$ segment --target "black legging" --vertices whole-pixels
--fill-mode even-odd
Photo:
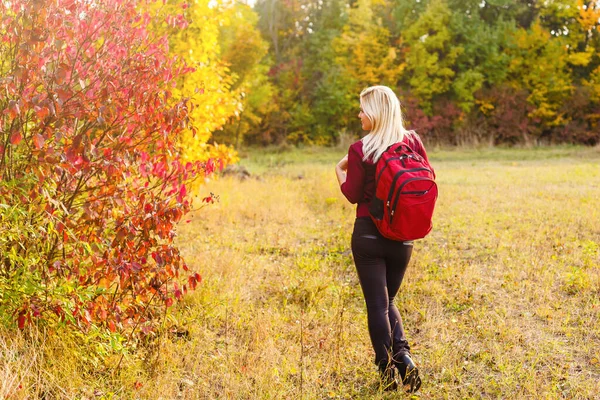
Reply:
[[[393,301],[399,289],[412,253],[413,243],[395,241],[384,238],[369,217],[356,218],[352,239],[352,252],[367,307],[368,325],[370,337],[375,353],[375,363],[382,368],[390,363],[390,355],[395,359],[397,355],[409,353],[410,349],[404,333],[401,316]]]

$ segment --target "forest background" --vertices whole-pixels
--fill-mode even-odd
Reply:
[[[190,331],[217,347],[213,364],[194,359],[192,368],[212,373],[239,355],[246,369],[222,374],[208,387],[194,387],[185,372],[160,375],[171,392],[216,397],[232,381],[231,396],[276,396],[279,390],[337,397],[375,396],[377,389],[354,387],[344,376],[343,354],[363,367],[365,348],[343,349],[345,306],[331,318],[315,311],[321,292],[333,308],[356,295],[346,250],[348,226],[313,231],[320,218],[349,219],[351,209],[340,205],[324,173],[359,135],[358,95],[367,85],[384,84],[394,89],[402,103],[407,127],[418,132],[441,166],[463,178],[452,157],[472,166],[480,161],[468,148],[525,147],[559,144],[592,146],[600,143],[600,6],[596,1],[422,0],[259,0],[251,5],[227,0],[153,1],[0,0],[0,247],[1,395],[18,397],[130,397],[144,386],[149,394],[160,386],[158,363],[170,363],[160,351],[182,351],[178,337],[189,341]],[[283,356],[270,359],[251,376],[267,380],[261,385],[247,385],[248,356],[262,358],[262,345],[242,332],[236,338],[258,352],[233,355],[227,351],[232,318],[227,292],[213,286],[232,268],[222,260],[233,249],[253,255],[252,264],[267,256],[263,279],[246,270],[251,287],[282,273],[278,266],[294,260],[290,285],[271,294],[284,302],[266,309],[273,332],[262,331],[268,321],[259,319],[253,333],[267,341],[281,331],[299,369]],[[257,230],[252,239],[236,237],[221,223],[231,217],[209,190],[222,190],[223,203],[249,225],[270,218],[244,209],[245,200],[229,203],[234,180],[211,184],[212,174],[239,160],[243,163],[264,174],[264,180],[243,186],[248,196],[281,184],[286,188],[287,204],[263,198],[268,207],[300,207],[298,187],[320,200],[307,215],[317,218],[311,226],[299,225],[292,241],[317,236],[315,248],[292,258],[293,242],[265,247]],[[545,283],[542,300],[556,295],[591,303],[590,316],[578,320],[586,328],[574,331],[581,344],[591,339],[598,298],[591,291],[597,281],[597,235],[591,226],[595,210],[573,206],[583,214],[574,217],[586,240],[563,236],[547,243],[550,249],[586,249],[587,258],[572,258],[557,295]],[[538,177],[540,199],[566,183],[550,179],[562,166],[537,165],[538,160],[555,157],[570,166],[571,157],[585,160],[573,167],[577,195],[568,201],[589,205],[597,196],[583,178],[599,176],[588,160],[597,156],[593,149],[571,151],[567,148],[502,153],[488,148],[481,173],[497,174],[496,160],[518,167],[514,157],[533,160],[526,171]],[[523,387],[510,382],[523,379],[520,370],[498,375],[505,383],[474,381],[465,393],[487,392],[510,396],[594,393],[595,371],[578,384],[578,369],[565,384],[552,368],[560,353],[546,353],[543,385],[531,374]],[[303,319],[299,353],[293,324],[276,325],[290,309],[310,315],[312,306],[317,327],[338,339],[317,345],[337,360],[334,371],[315,366],[312,377],[303,375],[305,356]],[[476,366],[495,365],[506,349],[492,348],[480,323],[484,349],[474,358]],[[461,376],[461,354],[452,354],[453,368],[429,365],[439,384]],[[324,288],[309,276],[324,262],[345,283]],[[478,308],[463,286],[447,296],[466,296],[466,301],[444,304],[454,313]],[[437,247],[431,246],[433,261],[423,260],[425,283],[439,274]],[[499,231],[481,227],[484,262],[490,240],[500,249]],[[580,362],[597,368],[599,356],[584,346]],[[177,240],[176,230],[180,227],[192,239],[189,246]],[[279,211],[272,226],[287,224],[285,209]],[[481,297],[481,321],[488,317],[486,298]],[[458,147],[466,153],[450,156],[441,149]],[[564,310],[568,321],[574,321],[575,306]],[[561,326],[551,326],[549,336],[563,334]],[[199,287],[201,293],[191,300],[184,295]],[[212,212],[187,215],[207,205]],[[461,266],[460,254],[450,253],[455,265]],[[537,363],[529,352],[522,364]],[[352,301],[351,311],[358,316],[359,303]],[[252,302],[264,302],[262,287],[257,296]],[[294,170],[295,165],[309,171],[307,176]],[[191,312],[196,324],[183,323]],[[538,316],[550,313],[539,304]],[[208,282],[196,271],[201,264]],[[206,261],[221,265],[207,270]],[[368,372],[357,381],[370,382]],[[528,333],[542,328],[532,323]],[[303,157],[314,157],[309,167]],[[407,300],[405,307],[420,307]]]
[[[235,112],[237,120],[215,134],[215,141],[238,144],[304,143],[333,144],[345,133],[356,134],[357,95],[365,87],[378,84],[390,86],[400,96],[408,124],[432,144],[534,144],[567,143],[594,144],[598,142],[600,55],[599,9],[596,1],[455,0],[355,0],[286,1],[266,0],[257,2],[252,13],[258,16],[253,27],[229,28],[240,35],[233,41],[230,33],[223,35],[221,56],[235,77],[230,90],[242,90],[243,106]],[[252,36],[247,30],[257,29],[261,35]]]

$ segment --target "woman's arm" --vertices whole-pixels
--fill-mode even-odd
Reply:
[[[352,145],[349,150],[348,155],[341,160],[336,167],[336,171],[341,190],[350,203],[355,204],[362,200],[364,196],[364,191],[365,171],[363,166],[362,159],[355,148]]]
[[[345,155],[338,163],[335,168],[336,172],[337,179],[340,186],[345,183],[347,175],[346,173],[348,165],[348,155]]]

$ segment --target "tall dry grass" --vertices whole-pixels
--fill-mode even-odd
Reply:
[[[210,182],[202,190],[219,194],[220,202],[197,211],[179,230],[179,241],[188,262],[203,275],[202,285],[168,316],[164,329],[155,339],[126,356],[118,373],[110,369],[117,359],[95,366],[69,358],[72,342],[63,343],[61,350],[52,336],[38,342],[0,335],[3,377],[29,382],[16,398],[36,398],[34,388],[53,387],[52,398],[229,399],[350,399],[409,398],[404,394],[380,392],[366,325],[365,308],[349,249],[354,209],[339,192],[333,169],[343,150],[307,149],[286,152],[253,151],[241,162],[254,175],[242,181],[232,175]],[[414,354],[423,374],[423,386],[417,397],[427,399],[501,398],[506,399],[594,399],[600,392],[600,153],[595,149],[565,148],[525,150],[491,149],[431,152],[438,177],[440,193],[433,234],[416,244],[413,258],[397,301]]]

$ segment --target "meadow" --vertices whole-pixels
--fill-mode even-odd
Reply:
[[[250,177],[228,175],[206,182],[198,196],[213,192],[220,200],[194,212],[179,228],[178,242],[187,260],[204,278],[198,288],[170,311],[165,323],[165,334],[124,358],[118,376],[94,374],[95,369],[61,351],[60,341],[49,338],[45,348],[27,349],[25,342],[3,336],[1,350],[4,377],[19,377],[26,386],[11,398],[28,398],[26,390],[46,385],[57,398],[224,399],[374,399],[411,398],[438,399],[594,399],[600,392],[600,148],[562,147],[535,149],[430,150],[430,158],[437,174],[440,193],[432,233],[417,243],[397,302],[414,356],[423,376],[423,386],[416,395],[381,392],[367,330],[365,307],[349,247],[355,208],[340,194],[333,168],[346,149],[305,148],[289,150],[254,150],[243,154],[240,164],[250,172]]]

